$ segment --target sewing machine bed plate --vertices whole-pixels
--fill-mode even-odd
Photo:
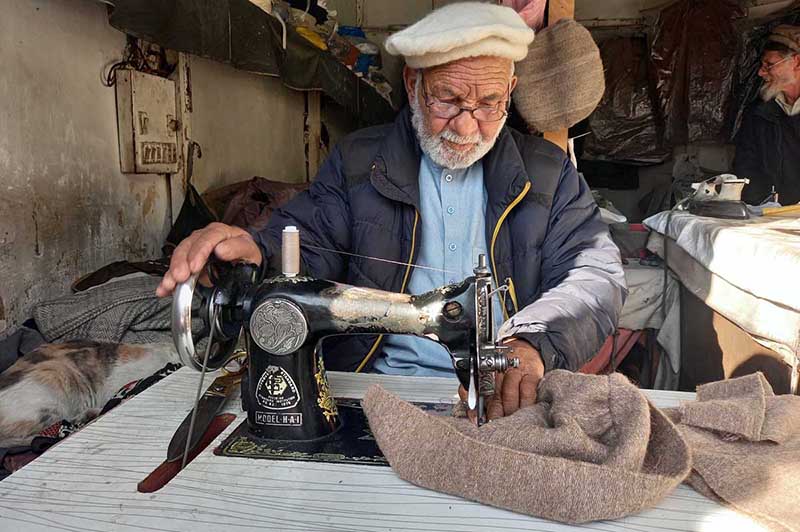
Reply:
[[[306,532],[395,530],[429,532],[477,530],[538,531],[596,530],[605,532],[658,531],[764,530],[751,521],[681,485],[655,508],[617,521],[592,523],[578,527],[536,519],[420,488],[399,479],[390,468],[361,465],[231,458],[214,455],[213,448],[235,429],[234,424],[161,490],[150,494],[137,493],[136,485],[164,460],[167,445],[174,431],[192,406],[199,374],[185,367],[49,450],[37,460],[0,482],[0,531],[136,531],[201,532],[271,530]],[[454,380],[330,373],[332,392],[339,397],[361,398],[368,385],[377,382],[407,400],[448,404],[456,401]],[[693,398],[692,393],[647,392],[657,406],[671,406]],[[244,419],[237,401],[230,402],[229,410]]]
[[[353,464],[388,466],[388,462],[381,452],[369,428],[368,422],[358,400],[350,399],[338,399],[337,403],[342,422],[342,427],[332,435],[312,441],[281,441],[262,439],[248,433],[246,419],[214,450],[215,455],[245,458]],[[450,404],[417,402],[417,406],[426,411],[446,415],[453,409]]]

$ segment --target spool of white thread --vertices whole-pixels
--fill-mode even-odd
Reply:
[[[286,226],[282,232],[282,271],[284,276],[289,277],[297,276],[300,272],[300,233],[296,226]]]

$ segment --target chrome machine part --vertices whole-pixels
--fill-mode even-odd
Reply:
[[[192,301],[199,274],[195,273],[187,281],[178,285],[175,289],[173,294],[172,309],[172,337],[180,360],[184,365],[198,369],[196,360],[194,342],[192,336],[191,324],[192,322]]]
[[[205,332],[209,338],[207,361],[204,365],[204,357],[197,353],[194,338],[192,332],[192,309],[199,273],[195,273],[185,282],[178,285],[173,293],[172,312],[172,336],[180,361],[185,365],[199,371],[215,371],[224,365],[238,338],[228,338],[222,333],[220,325],[220,306],[215,303],[216,290],[203,289],[208,295],[201,306],[202,315],[194,318],[203,320]]]
[[[478,256],[478,266],[474,269],[475,279],[475,298],[476,320],[475,340],[476,348],[469,361],[470,384],[468,392],[468,408],[477,410],[477,422],[479,426],[486,421],[485,414],[486,400],[495,393],[495,372],[504,372],[511,367],[517,367],[519,363],[518,359],[508,357],[506,353],[511,348],[496,343],[494,329],[494,324],[492,304],[492,297],[497,294],[508,290],[508,286],[501,286],[493,290],[491,273],[488,267],[486,256],[482,254]]]
[[[308,325],[301,309],[290,300],[282,298],[269,298],[259,305],[252,314],[250,321],[250,333],[255,343],[266,352],[272,355],[281,356],[288,355],[298,350],[304,343],[308,334]]]

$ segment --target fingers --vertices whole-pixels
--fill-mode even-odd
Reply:
[[[501,397],[503,408],[505,415],[509,415],[517,411],[520,407],[520,386],[523,376],[522,372],[516,368],[512,368],[506,372],[503,378],[501,392]]]
[[[477,425],[477,411],[474,409],[468,409],[467,412],[467,417],[469,421],[473,424]]]
[[[519,407],[522,408],[534,405],[536,402],[539,379],[535,375],[527,374],[522,377],[519,389]]]
[[[230,238],[219,243],[214,249],[214,254],[220,259],[227,262],[235,261],[239,260],[255,264],[260,264],[261,260],[261,252],[254,240],[248,233]]]
[[[239,235],[234,232],[232,227],[221,224],[211,224],[201,231],[197,238],[192,239],[187,247],[186,255],[183,261],[179,266],[181,266],[180,273],[186,272],[186,278],[193,273],[196,273],[202,270],[211,254],[217,246],[224,241]],[[188,272],[182,267],[188,264]]]
[[[501,391],[503,389],[505,373],[497,373],[495,376],[495,394],[487,400],[486,413],[488,419],[491,420],[500,418],[504,416],[504,411],[502,402]]]
[[[261,263],[261,252],[251,235],[242,229],[219,223],[212,223],[205,228],[194,232],[177,246],[172,256],[169,269],[163,278],[156,291],[157,296],[162,297],[171,294],[177,285],[186,281],[191,275],[202,271],[212,252],[222,260],[229,261],[242,260],[257,264]]]
[[[505,414],[503,405],[501,399],[497,396],[493,396],[487,401],[486,414],[488,419],[491,420],[502,418]]]
[[[476,410],[467,408],[466,409],[466,413],[468,420],[474,424],[477,424],[477,414]],[[458,394],[461,401],[466,405],[468,397],[468,392],[463,386],[459,386],[458,390]]]
[[[461,401],[465,403],[467,402],[468,397],[466,389],[462,386],[459,386],[458,390],[458,394]]]

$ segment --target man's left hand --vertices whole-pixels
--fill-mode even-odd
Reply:
[[[504,373],[497,373],[495,377],[495,394],[487,402],[486,412],[488,419],[495,419],[513,414],[520,408],[533,405],[536,401],[537,387],[544,374],[544,365],[541,355],[531,344],[524,340],[512,338],[503,343],[512,349],[506,356],[519,359],[519,366],[508,370]],[[466,392],[462,386],[459,391],[462,400],[466,400]],[[475,418],[475,412],[471,410],[468,414],[471,420]]]

